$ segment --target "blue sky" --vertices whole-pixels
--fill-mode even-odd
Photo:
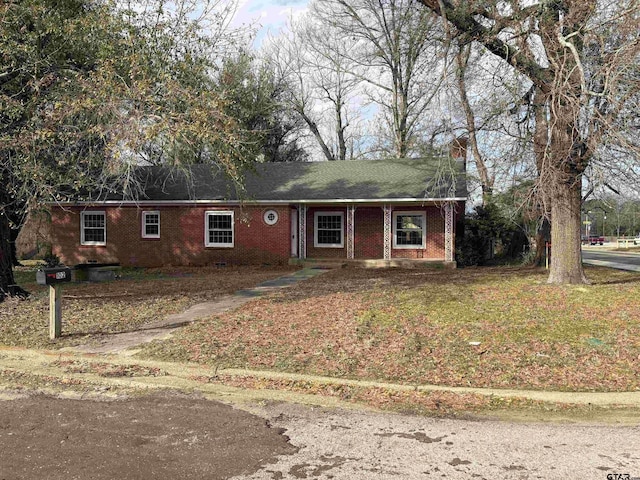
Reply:
[[[256,39],[256,44],[259,45],[266,34],[270,31],[274,34],[277,34],[278,30],[285,25],[292,14],[294,17],[306,11],[309,0],[238,0],[238,9],[232,25],[237,26],[255,23],[259,29]]]

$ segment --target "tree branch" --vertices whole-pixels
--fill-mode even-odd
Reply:
[[[456,7],[451,0],[418,0],[424,5],[441,17],[452,24],[472,41],[477,41],[486,47],[490,52],[504,60],[521,73],[525,75],[534,83],[545,92],[549,90],[551,80],[553,76],[549,69],[541,67],[535,60],[526,56],[519,50],[500,39],[498,35],[500,32],[487,28],[475,19],[472,12],[464,8]]]

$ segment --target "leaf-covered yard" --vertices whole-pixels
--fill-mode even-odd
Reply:
[[[439,270],[371,270],[350,268],[331,271],[272,296],[255,300],[235,311],[189,325],[168,341],[151,344],[144,351],[145,355],[164,359],[187,360],[223,367],[239,367],[420,384],[570,390],[623,391],[640,390],[640,274],[602,269],[587,269],[592,286],[550,286],[545,283],[547,275],[544,270],[519,268]]]
[[[215,366],[273,370],[360,379],[372,379],[411,384],[574,390],[627,391],[640,389],[640,274],[593,268],[587,270],[591,286],[547,286],[545,270],[518,268],[440,270],[366,269],[346,268],[334,270],[265,297],[256,299],[234,311],[202,320],[183,328],[168,341],[152,343],[143,350],[144,356],[173,360],[187,360]],[[121,280],[99,284],[71,284],[64,287],[63,314],[63,337],[52,343],[48,338],[48,289],[34,285],[34,271],[18,272],[19,280],[35,294],[28,301],[10,301],[0,304],[0,345],[54,348],[90,342],[93,337],[134,330],[167,315],[290,272],[290,268],[170,268],[159,270],[124,270]]]
[[[159,320],[168,315],[181,312],[196,303],[208,301],[286,274],[292,271],[291,267],[276,268],[244,267],[206,268],[169,267],[160,269],[123,269],[118,280],[104,283],[72,283],[63,285],[62,316],[62,337],[53,343],[48,339],[49,311],[49,288],[35,284],[35,268],[18,268],[15,280],[33,294],[25,301],[11,299],[0,304],[0,345],[13,346],[53,348],[86,343],[94,336],[132,331],[147,323]]]

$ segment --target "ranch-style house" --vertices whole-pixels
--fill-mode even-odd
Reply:
[[[193,167],[191,175],[177,174],[168,175],[164,168],[140,167],[143,194],[135,201],[112,195],[100,200],[89,200],[50,205],[53,253],[68,265],[96,262],[131,266],[269,264],[334,261],[381,265],[436,263],[454,266],[456,224],[462,218],[467,194],[464,173],[464,157],[455,159],[407,159],[258,164],[253,172],[245,174],[244,191],[238,191],[224,174],[203,166]]]

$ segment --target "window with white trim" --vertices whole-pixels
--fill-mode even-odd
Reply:
[[[142,238],[160,238],[160,211],[146,211],[142,213]]]
[[[83,211],[81,214],[81,245],[93,245],[102,246],[106,245],[106,216],[104,211]]]
[[[425,212],[393,212],[393,247],[398,249],[407,248],[425,248],[426,228],[426,216]]]
[[[328,248],[343,248],[344,244],[344,224],[343,220],[344,216],[344,212],[315,212],[314,218],[315,224],[314,246]]]
[[[205,215],[205,246],[210,247],[224,247],[229,248],[234,247],[234,211],[207,211]]]

